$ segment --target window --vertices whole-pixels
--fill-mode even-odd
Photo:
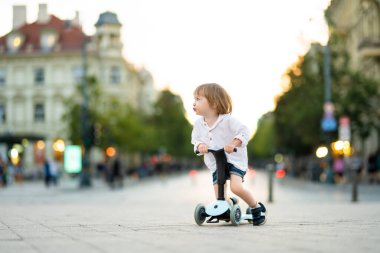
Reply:
[[[40,85],[44,84],[45,79],[44,70],[45,69],[38,67],[40,68],[35,68],[34,73],[34,82],[36,85]]]
[[[25,37],[22,33],[16,32],[14,32],[9,35],[8,34],[7,41],[7,47],[9,52],[12,53],[16,53],[21,47],[24,42],[25,38]]]
[[[37,122],[43,122],[45,119],[44,105],[41,103],[37,103],[39,104],[35,104],[34,111],[34,121]]]
[[[6,116],[5,105],[1,104],[0,105],[0,126],[1,124],[6,122]]]
[[[114,65],[111,69],[111,71],[110,80],[111,84],[119,84],[120,82],[120,71],[119,67],[115,66]]]
[[[6,82],[6,74],[5,69],[1,68],[0,69],[0,87],[5,86]]]
[[[41,33],[40,41],[41,49],[44,52],[51,52],[53,49],[57,42],[57,35],[55,31],[50,30],[46,30]]]

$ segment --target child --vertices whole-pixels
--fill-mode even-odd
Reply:
[[[248,164],[247,150],[246,146],[248,142],[250,134],[248,128],[230,115],[232,110],[232,102],[230,97],[223,87],[217,84],[212,83],[201,85],[195,89],[193,109],[197,115],[203,116],[194,123],[191,142],[194,146],[194,151],[198,150],[200,154],[204,154],[204,161],[206,165],[212,172],[213,182],[216,197],[218,192],[216,165],[215,159],[211,153],[208,153],[208,148],[213,149],[219,149],[224,147],[229,165],[229,173],[230,187],[232,192],[241,198],[249,205],[253,218],[253,225],[263,225],[266,221],[265,213],[266,209],[262,203],[256,201],[249,191],[243,188],[242,182],[247,170]],[[234,148],[238,149],[234,153]],[[226,193],[226,184],[224,187]],[[235,202],[233,198],[230,199]]]

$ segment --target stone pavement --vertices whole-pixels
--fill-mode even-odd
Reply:
[[[213,192],[208,173],[202,170],[197,176],[191,177],[186,174],[137,182],[127,181],[124,189],[112,190],[98,180],[91,189],[79,189],[76,181],[66,179],[56,188],[46,189],[41,182],[13,185],[0,191],[0,253],[45,252],[63,253],[89,252],[248,252],[380,252],[380,186],[359,185],[359,202],[351,204],[350,185],[333,186],[287,179],[274,182],[274,203],[267,203],[268,190],[267,175],[261,172],[248,174],[244,185],[251,190],[259,200],[267,204],[269,211],[269,219],[266,225],[256,228],[246,222],[236,227],[227,223],[196,225],[193,218],[194,207],[200,202],[207,204],[213,200]],[[240,203],[243,211],[246,207],[245,203]]]

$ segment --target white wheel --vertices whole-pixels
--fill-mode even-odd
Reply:
[[[236,226],[239,225],[241,217],[241,210],[239,206],[238,205],[234,205],[231,207],[230,216],[230,220],[232,224]]]
[[[205,207],[203,204],[198,204],[195,209],[194,213],[194,217],[195,221],[198,225],[202,225],[204,222],[206,218],[206,214]]]

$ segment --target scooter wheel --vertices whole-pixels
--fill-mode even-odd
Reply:
[[[194,216],[195,221],[199,226],[203,224],[206,218],[205,206],[202,204],[198,204],[195,209]]]
[[[230,216],[230,220],[232,224],[236,226],[239,225],[241,217],[241,210],[239,206],[238,205],[234,205],[231,207]]]

